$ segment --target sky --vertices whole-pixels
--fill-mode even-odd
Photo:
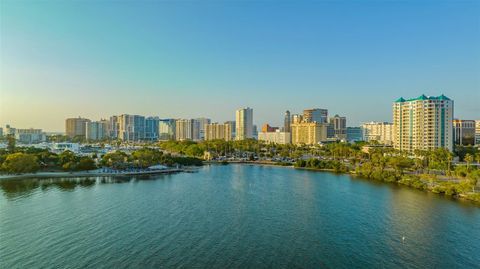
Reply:
[[[253,107],[255,124],[281,125],[285,110],[300,114],[305,108],[327,108],[330,115],[347,116],[347,126],[357,126],[365,121],[392,121],[392,102],[399,97],[412,98],[422,94],[435,95],[445,94],[455,101],[455,118],[480,119],[480,1],[201,1],[16,1],[0,0],[0,127],[9,124],[18,128],[41,128],[47,131],[64,131],[64,118],[82,116],[94,120],[124,113],[167,118],[186,118],[207,117],[219,122],[234,119],[236,108]]]

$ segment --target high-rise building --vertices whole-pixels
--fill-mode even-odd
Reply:
[[[293,144],[302,144],[313,145],[323,141],[327,141],[327,124],[323,123],[315,122],[302,122],[298,123],[291,123],[291,140]]]
[[[202,126],[202,121],[200,121],[196,119],[192,119],[192,138],[191,138],[192,140],[197,141],[201,140],[202,130],[201,132]]]
[[[110,125],[110,121],[106,119],[100,119],[99,123],[102,125],[103,131],[103,137],[105,138],[109,138],[110,136],[110,128],[109,130]]]
[[[331,118],[330,119],[330,124],[331,124],[333,128],[334,138],[342,140],[346,140],[346,117],[340,117],[338,114]]]
[[[86,139],[89,140],[101,140],[105,138],[107,130],[106,131],[104,122],[100,121],[92,121],[86,123]]]
[[[276,127],[273,127],[271,126],[267,123],[263,124],[262,127],[261,132],[274,132],[280,128]]]
[[[247,107],[247,108],[238,109],[236,112],[236,140],[242,140],[250,138],[253,138],[253,109]]]
[[[231,141],[232,139],[232,131],[231,124],[226,123],[222,124],[216,123],[205,124],[205,140],[214,140],[219,139],[227,141]]]
[[[199,128],[199,140],[204,140],[205,138],[205,127],[206,125],[211,123],[211,120],[207,118],[196,118],[195,121],[198,122],[197,124]]]
[[[315,108],[313,109],[305,109],[303,112],[303,121],[306,122],[310,122],[327,123],[328,121],[328,111],[327,109],[323,109]]]
[[[267,132],[263,132],[258,133],[258,140],[260,141],[264,141],[268,143],[283,144],[289,144],[291,140],[291,134],[288,132],[284,132],[277,128],[273,131]]]
[[[420,97],[406,100],[401,97],[393,103],[393,134],[394,148],[398,150],[413,152],[415,150],[430,150],[438,148],[445,148],[452,152],[453,148],[453,127],[454,101],[443,95],[437,97],[421,95]]]
[[[350,142],[354,142],[361,141],[363,140],[362,129],[361,127],[347,127],[346,130],[347,141]]]
[[[172,119],[164,119],[159,121],[159,140],[171,140],[175,139],[176,124],[176,120]]]
[[[145,140],[152,141],[157,141],[159,138],[159,123],[160,119],[157,117],[147,117],[145,120]]]
[[[88,119],[79,117],[77,118],[67,118],[66,121],[66,135],[71,138],[76,137],[85,137],[86,135],[86,123],[91,121]]]
[[[333,123],[328,123],[327,126],[327,138],[332,139],[336,138],[335,137],[335,132]]]
[[[236,136],[236,122],[234,121],[226,121],[225,124],[229,124],[231,129],[232,135],[232,140],[234,140]]]
[[[475,120],[475,145],[480,145],[480,120]]]
[[[293,114],[291,117],[291,124],[294,123],[298,123],[303,122],[303,115],[297,114]]]
[[[179,141],[190,140],[194,139],[193,138],[193,120],[189,119],[177,119],[175,123],[176,127],[175,135],[175,139]]]
[[[108,136],[112,139],[118,139],[119,133],[119,123],[118,116],[111,116],[109,120],[107,131],[108,132]]]
[[[291,130],[291,118],[290,111],[287,110],[285,113],[284,118],[284,132],[290,132]]]
[[[474,145],[475,141],[475,120],[465,120],[455,119],[453,120],[453,124],[454,144],[457,145]]]
[[[363,140],[368,142],[375,141],[381,144],[388,145],[393,145],[393,123],[383,122],[370,122],[368,123],[364,123],[361,127],[363,135]]]
[[[133,115],[124,114],[119,116],[118,117],[118,138],[124,141],[139,141],[145,139],[145,116]]]

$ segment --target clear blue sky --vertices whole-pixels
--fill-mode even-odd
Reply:
[[[216,121],[232,120],[235,108],[249,106],[254,108],[254,123],[280,124],[287,109],[294,113],[310,107],[328,108],[330,114],[346,115],[349,127],[371,120],[391,121],[391,104],[397,98],[444,94],[455,100],[455,117],[480,120],[480,1],[370,1],[285,2],[267,1],[231,2],[213,1],[203,2],[75,1],[30,2],[1,0],[0,6],[0,125],[11,124],[21,128],[34,127],[52,131],[64,131],[64,118],[79,115],[93,119],[124,113],[173,117],[209,117]]]

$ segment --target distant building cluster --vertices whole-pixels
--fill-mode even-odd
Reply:
[[[342,117],[338,115],[328,118],[328,109],[312,108],[314,109],[305,109],[302,114],[295,114],[291,115],[290,111],[286,111],[284,117],[284,127],[273,127],[268,124],[264,124],[261,131],[258,135],[258,139],[270,143],[287,144],[291,143],[297,145],[301,144],[312,145],[325,142],[343,140],[344,142],[347,138],[347,134],[346,117]]]
[[[230,141],[234,140],[255,139],[269,143],[281,144],[312,145],[339,141],[348,142],[364,141],[393,147],[399,150],[411,152],[418,150],[429,150],[437,148],[446,148],[452,152],[454,145],[480,145],[480,120],[454,119],[454,101],[444,95],[436,96],[428,96],[422,95],[416,98],[408,99],[400,98],[393,103],[392,110],[392,116],[393,122],[365,122],[359,126],[347,127],[347,119],[343,116],[336,115],[329,117],[328,109],[320,108],[304,109],[302,114],[292,114],[287,110],[283,117],[283,126],[277,127],[264,123],[258,131],[253,119],[253,109],[248,107],[235,110],[235,120],[221,123],[213,122],[207,118],[183,119],[162,119],[158,117],[148,117],[137,115],[124,114],[96,121],[80,117],[65,119],[65,134],[71,138],[79,137],[84,138],[88,141],[97,141],[107,139],[114,139],[128,142],[174,140],[182,141],[221,140]],[[21,143],[29,144],[46,142],[46,134],[40,129],[16,129],[7,125],[5,129],[0,128],[0,136],[12,135]]]
[[[46,141],[46,136],[45,132],[42,131],[42,129],[35,129],[31,128],[27,129],[22,129],[11,127],[10,125],[6,125],[5,129],[1,128],[0,129],[0,137],[6,136],[9,135],[13,136],[19,143],[26,144],[34,144],[44,142]]]

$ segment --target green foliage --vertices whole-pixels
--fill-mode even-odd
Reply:
[[[16,140],[14,136],[10,134],[8,135],[7,136],[7,148],[8,152],[12,153],[15,152],[16,146]]]
[[[294,167],[307,168],[323,170],[332,170],[335,172],[347,172],[348,168],[342,163],[338,161],[332,160],[321,160],[313,158],[306,160],[298,160],[294,165]]]
[[[68,171],[77,171],[92,170],[96,168],[95,162],[94,161],[91,157],[85,156],[81,157],[77,156],[72,152],[67,150],[63,152],[58,155],[58,164],[63,170]]]
[[[118,169],[120,168],[124,168],[128,160],[128,155],[125,153],[120,151],[116,151],[114,152],[110,152],[106,154],[102,157],[101,163],[104,167],[105,166]]]
[[[426,190],[428,187],[424,180],[421,179],[421,177],[414,175],[406,175],[408,176],[404,176],[397,182],[400,184],[406,185],[414,188],[422,190]]]
[[[464,146],[459,145],[455,146],[455,154],[459,157],[460,161],[465,161],[465,158],[467,154],[469,154],[473,156],[475,156],[480,153],[479,149],[475,147],[471,146]],[[480,163],[480,161],[476,161]]]
[[[38,163],[36,155],[24,153],[19,152],[17,153],[13,153],[8,155],[2,165],[2,169],[8,173],[30,173],[38,171],[40,167]]]
[[[156,149],[145,148],[138,150],[137,150],[132,153],[132,157],[136,166],[143,168],[158,164],[162,161],[163,154],[164,153]]]
[[[414,163],[413,164],[413,160],[407,157],[399,156],[394,156],[389,159],[388,162],[392,168],[394,168],[396,172],[402,175],[404,174],[404,170],[412,167]]]
[[[97,169],[95,163],[93,159],[89,157],[81,157],[77,164],[76,165],[75,170],[81,171]]]

